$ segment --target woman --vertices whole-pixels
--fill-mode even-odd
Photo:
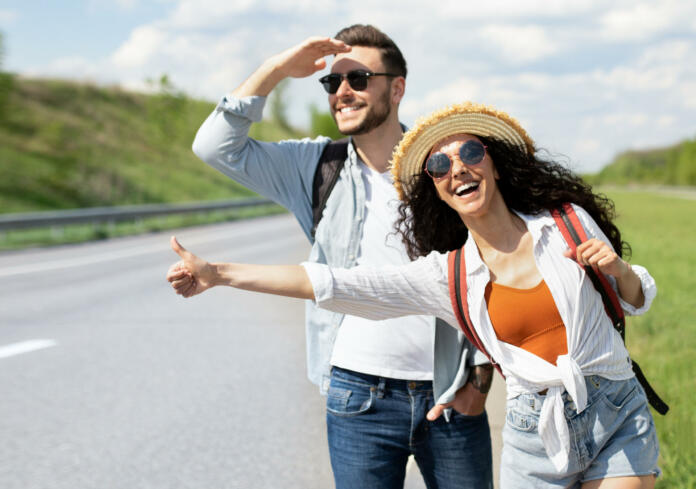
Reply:
[[[217,285],[311,299],[327,309],[377,319],[414,314],[435,314],[451,324],[459,323],[453,310],[447,252],[462,247],[467,267],[468,312],[480,341],[506,376],[508,396],[501,471],[501,487],[620,487],[653,488],[658,471],[658,447],[654,424],[642,389],[636,381],[626,349],[607,316],[600,298],[579,264],[595,266],[611,279],[626,314],[639,314],[648,310],[657,288],[644,268],[630,265],[621,258],[622,240],[612,221],[611,203],[593,194],[583,182],[560,165],[535,158],[533,142],[517,122],[508,115],[480,105],[462,104],[435,112],[417,123],[395,150],[392,170],[401,199],[401,232],[412,258],[420,257],[404,267],[338,269],[307,263],[300,267],[269,267],[235,264],[210,264],[183,249],[173,237],[172,246],[184,260],[170,267],[168,279],[179,294],[189,297]],[[570,201],[590,239],[571,254],[549,212]]]

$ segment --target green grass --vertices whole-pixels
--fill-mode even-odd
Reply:
[[[644,316],[629,318],[626,331],[628,347],[633,358],[638,361],[654,388],[671,407],[666,417],[653,412],[660,442],[661,456],[660,465],[665,475],[658,480],[657,488],[696,489],[696,424],[693,416],[696,403],[696,254],[693,249],[696,244],[696,228],[693,224],[696,213],[696,200],[680,199],[657,194],[611,190],[608,194],[615,201],[618,217],[617,222],[623,237],[631,246],[633,251],[631,262],[647,267],[658,285],[658,294],[650,310]]]
[[[166,203],[232,199],[253,196],[252,192],[200,161],[191,150],[191,145],[198,128],[215,107],[213,103],[191,99],[182,94],[166,92],[150,95],[128,92],[116,88],[56,80],[35,80],[16,77],[6,101],[6,109],[0,117],[0,213],[5,213],[150,203]],[[252,126],[251,136],[271,141],[301,135],[296,131],[281,127],[276,123],[266,121]]]
[[[106,87],[68,81],[13,77],[11,87],[4,91],[0,118],[0,213],[7,213],[157,203],[176,203],[247,198],[255,194],[202,162],[193,154],[191,147],[196,131],[214,108],[214,103],[192,99],[174,90],[166,79],[159,93],[149,95],[124,91],[116,87]],[[269,212],[267,209],[142,220],[138,222],[113,225],[79,225],[50,229],[19,230],[0,233],[0,250],[70,243],[212,222]],[[270,141],[307,136],[304,132],[273,120],[251,125],[250,137]]]

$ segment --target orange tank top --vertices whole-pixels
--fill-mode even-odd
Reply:
[[[555,364],[558,356],[567,353],[567,344],[565,327],[546,282],[542,280],[538,285],[530,289],[518,289],[489,282],[485,294],[488,312],[494,329],[498,339],[526,350],[542,358],[550,363]]]

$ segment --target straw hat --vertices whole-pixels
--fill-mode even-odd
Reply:
[[[409,188],[414,177],[422,172],[425,160],[435,144],[444,138],[455,134],[464,133],[478,136],[493,137],[516,145],[530,154],[534,152],[534,143],[517,121],[505,113],[484,105],[468,102],[454,105],[438,110],[427,116],[418,120],[413,128],[407,132],[393,152],[391,168],[399,198],[403,199]]]

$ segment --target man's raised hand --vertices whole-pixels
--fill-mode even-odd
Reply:
[[[311,37],[299,44],[267,59],[255,72],[233,91],[233,95],[239,98],[249,96],[267,96],[279,82],[288,77],[300,78],[309,76],[326,67],[325,57],[351,51],[351,47],[341,41],[326,37]]]
[[[281,71],[284,76],[289,77],[301,78],[309,76],[326,67],[326,62],[325,57],[342,53],[349,52],[352,48],[341,41],[327,37],[311,37],[299,44],[274,56],[273,61],[277,68]]]

